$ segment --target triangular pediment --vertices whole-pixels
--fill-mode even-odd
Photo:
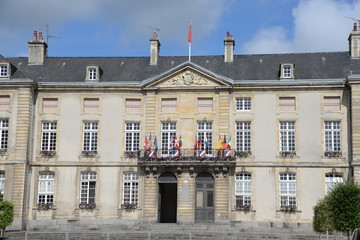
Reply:
[[[225,79],[199,66],[195,65],[191,63],[187,63],[178,66],[154,78],[150,79],[144,84],[144,88],[197,88],[202,87],[206,88],[223,87],[229,86],[232,84]]]

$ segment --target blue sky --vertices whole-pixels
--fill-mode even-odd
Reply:
[[[49,24],[50,34],[60,38],[50,38],[48,52],[50,56],[149,56],[149,40],[155,28],[159,28],[158,35],[161,42],[160,56],[176,56],[188,54],[187,36],[189,20],[192,20],[193,32],[192,55],[222,55],[224,51],[223,40],[228,30],[236,40],[235,54],[340,51],[346,51],[348,47],[347,38],[353,27],[353,20],[344,17],[360,18],[360,0],[176,0],[31,0],[0,0],[0,54],[7,57],[16,56],[27,56],[27,40],[32,39],[34,30],[43,31],[46,38],[46,24]]]

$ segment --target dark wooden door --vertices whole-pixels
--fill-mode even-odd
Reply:
[[[198,181],[196,182],[195,211],[195,222],[199,222],[210,223],[214,222],[214,182],[213,180],[211,181]]]

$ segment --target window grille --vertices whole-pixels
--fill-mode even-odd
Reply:
[[[328,152],[340,152],[341,150],[341,132],[340,121],[325,121],[324,125],[325,137],[325,151]]]
[[[131,123],[129,122],[125,124],[125,151],[137,151],[139,150],[140,140],[140,123]]]
[[[239,111],[250,111],[251,109],[251,99],[250,97],[247,97],[243,98],[236,98],[236,110]]]
[[[241,122],[236,122],[236,148],[238,151],[245,152],[250,152],[251,150],[251,122],[249,121],[243,121]]]
[[[83,204],[95,204],[96,181],[96,173],[94,172],[82,172],[81,175],[80,197],[80,203]]]
[[[43,172],[39,174],[38,193],[38,204],[53,204],[54,198],[54,173],[52,172]]]
[[[83,125],[83,151],[92,151],[96,152],[97,151],[98,143],[98,122],[84,122]]]
[[[56,151],[56,147],[57,129],[57,123],[55,122],[43,122],[42,125],[42,136],[41,147],[41,151]]]
[[[296,148],[295,141],[295,122],[293,121],[284,121],[280,122],[280,152],[295,152]]]
[[[137,173],[133,172],[128,172],[123,174],[123,203],[124,205],[128,205],[130,204],[133,206],[137,206],[138,204],[138,197],[139,181],[139,177]]]
[[[279,190],[280,188],[280,208],[292,207],[296,207],[297,206],[296,187],[296,173],[286,172],[284,173],[280,173]]]
[[[237,207],[246,206],[251,206],[252,204],[252,184],[251,173],[237,173],[235,179],[235,189],[236,201],[236,205]]]

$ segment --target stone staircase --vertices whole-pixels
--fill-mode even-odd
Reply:
[[[11,240],[80,240],[84,239],[89,240],[191,240],[246,240],[268,239],[287,240],[311,240],[326,239],[326,237],[319,238],[319,236],[314,234],[303,234],[292,229],[271,229],[259,231],[259,229],[247,229],[240,227],[227,224],[222,225],[206,224],[142,224],[137,226],[119,226],[118,230],[114,232],[114,226],[102,227],[100,229],[84,231],[79,231],[75,230],[70,232],[46,232],[34,231],[26,233],[24,232],[7,232],[6,236]],[[334,240],[335,236],[330,236],[329,240]],[[338,239],[347,239],[341,237]]]

